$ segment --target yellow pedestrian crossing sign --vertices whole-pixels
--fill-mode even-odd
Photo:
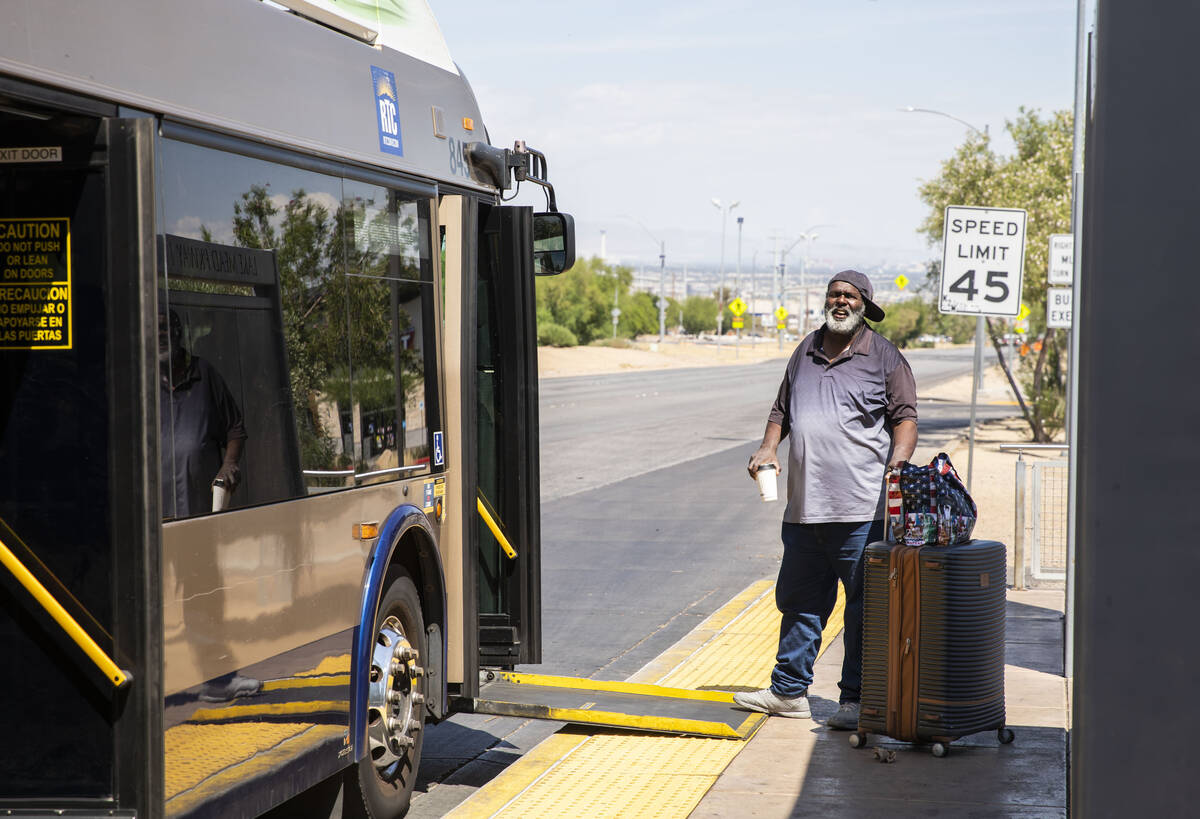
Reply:
[[[783,306],[779,306],[774,312],[775,316],[779,322],[783,322],[788,316],[788,312]]]
[[[739,297],[737,297],[728,305],[731,312],[735,317],[739,317],[745,313],[747,309],[747,305],[745,301]]]
[[[901,274],[896,277],[894,281],[896,285],[899,289],[904,289],[909,282],[909,279],[903,274]]]

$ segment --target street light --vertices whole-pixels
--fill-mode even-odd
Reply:
[[[737,298],[741,299],[741,263],[742,241],[742,233],[744,217],[737,217],[738,237],[738,243],[735,279],[735,293]],[[739,326],[736,336],[737,339],[735,349],[740,352],[740,344],[741,330]],[[741,324],[741,318],[739,314],[736,323]]]
[[[978,390],[982,388],[984,375],[982,364],[982,354],[984,342],[984,316],[977,316],[975,339],[974,362],[974,375],[972,387],[969,434],[967,481],[968,491],[972,483],[973,465],[973,456],[975,440],[976,408]],[[953,120],[965,126],[985,139],[987,138],[987,125],[982,132],[970,123],[960,118],[942,111],[906,106],[900,111],[927,113],[942,116]]]
[[[905,106],[897,110],[904,112],[911,112],[926,113],[945,117],[960,123],[981,136],[988,137],[988,127],[986,123],[982,131],[970,123],[954,115],[938,110]]]
[[[786,282],[786,256],[799,242],[804,241],[805,245],[801,263],[800,289],[805,289],[806,283],[808,251],[810,246],[810,242],[820,237],[815,228],[831,227],[835,226],[826,222],[810,226],[803,231],[798,236],[780,255],[779,269],[780,281],[780,298],[781,306],[786,300],[787,287]],[[806,299],[804,312],[803,323],[800,328],[805,335],[808,327],[807,303]]]
[[[722,212],[721,254],[720,261],[720,288],[718,296],[719,310],[717,318],[718,327],[717,346],[719,350],[723,331],[723,316],[725,304],[725,280],[724,276],[726,223],[729,212],[741,203],[737,200],[724,207],[718,198],[711,198],[712,205]]]
[[[665,311],[666,307],[665,290],[665,242],[658,239],[644,224],[630,216],[626,215],[625,218],[638,224],[655,243],[659,247],[660,269],[660,284],[658,296],[659,308],[659,344],[663,343],[665,334]]]

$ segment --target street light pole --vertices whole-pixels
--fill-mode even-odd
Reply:
[[[954,115],[938,110],[905,106],[899,111],[925,113],[945,117],[963,125],[976,134],[986,139],[988,138],[988,127],[986,123],[982,131],[970,123]],[[980,358],[984,335],[984,316],[977,316],[976,333],[977,358]],[[974,434],[974,424],[972,423],[970,430],[970,440],[968,466],[968,488],[969,486],[973,454]],[[977,367],[973,384],[973,393],[982,388],[984,375],[982,367]]]
[[[976,423],[976,408],[978,391],[982,388],[984,375],[982,363],[985,329],[985,318],[980,314],[976,322],[974,357],[974,377],[972,383],[970,418],[968,440],[967,488],[969,492],[972,484]],[[906,106],[900,111],[926,113],[941,116],[958,122],[986,140],[988,136],[986,123],[983,131],[963,119],[942,111]],[[1018,576],[1022,578],[1023,567],[1017,567]]]
[[[742,241],[742,233],[744,217],[737,217],[738,237],[737,257],[735,279],[735,294],[737,298],[741,299],[741,263]],[[736,333],[735,352],[735,357],[740,351],[741,328],[738,328]],[[741,318],[739,315],[737,323],[741,323]]]
[[[718,312],[717,321],[718,325],[717,346],[719,352],[723,332],[723,317],[725,305],[725,243],[727,218],[729,211],[738,206],[740,201],[735,201],[724,207],[719,199],[713,197],[712,204],[722,212],[721,250],[720,263],[720,289],[718,293]]]
[[[630,216],[624,216],[639,225],[659,248],[660,268],[660,279],[658,295],[659,307],[659,336],[658,340],[660,344],[664,341],[665,331],[665,313],[666,309],[665,288],[665,241],[660,241],[644,224]]]
[[[665,332],[666,301],[665,294],[665,241],[660,242],[660,276],[659,299],[659,344],[663,343]]]
[[[800,241],[805,241],[805,250],[802,254],[800,285],[802,290],[806,285],[807,257],[808,241],[814,240],[820,236],[814,230],[819,227],[832,227],[833,225],[825,223],[810,226],[795,239],[780,255],[778,262],[778,266],[780,278],[779,299],[779,305],[785,307],[787,295],[786,276],[786,256]],[[797,321],[798,329],[807,330],[807,312],[805,311],[803,322]],[[782,338],[779,345],[782,350]]]
[[[809,255],[810,243],[818,238],[819,234],[811,231],[801,235],[805,238],[805,244],[802,256],[801,269],[801,281],[804,298],[802,333],[807,336],[809,325],[809,300],[808,295],[810,286],[807,282],[807,263]]]
[[[756,278],[757,264],[757,256],[758,252],[756,249],[752,255],[752,261],[750,285],[750,307],[752,348],[756,346],[756,340],[757,336],[754,331],[755,313]]]

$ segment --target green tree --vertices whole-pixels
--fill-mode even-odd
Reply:
[[[926,299],[916,296],[901,302],[893,303],[887,306],[885,318],[875,326],[876,330],[898,347],[904,348],[910,345],[922,334],[930,331],[926,330],[927,319],[931,306]]]
[[[276,254],[283,326],[302,462],[307,467],[323,467],[332,461],[332,445],[321,429],[318,404],[324,394],[343,402],[349,401],[351,388],[345,350],[355,350],[354,399],[366,411],[396,406],[395,358],[400,359],[401,391],[405,396],[423,385],[423,361],[417,349],[396,349],[392,316],[395,309],[400,330],[413,324],[403,305],[418,297],[420,284],[396,278],[419,278],[412,259],[388,251],[392,236],[416,230],[415,217],[410,214],[394,225],[395,213],[385,210],[376,211],[368,225],[366,205],[350,199],[340,203],[335,215],[302,189],[294,190],[282,209],[272,201],[268,186],[252,185],[233,205],[234,243],[244,247],[273,250]],[[353,241],[350,236],[361,234],[366,241]]]
[[[572,268],[556,276],[539,277],[536,284],[537,312],[539,324],[548,322],[559,325],[571,331],[582,345],[593,340],[611,335],[611,312],[615,297],[628,292],[633,276],[630,268],[605,264],[597,257],[578,260]]]
[[[657,297],[647,292],[629,292],[620,299],[619,305],[621,310],[618,327],[618,335],[628,338],[635,338],[639,335],[648,334],[657,334],[659,327]]]
[[[1030,309],[1029,322],[1030,338],[1041,338],[1040,353],[1020,364],[1019,376],[1030,400],[1026,403],[1018,389],[1018,399],[1036,442],[1046,442],[1063,423],[1064,361],[1059,331],[1045,328],[1046,279],[1049,235],[1070,231],[1072,116],[1068,111],[1058,111],[1043,119],[1036,112],[1020,108],[1016,120],[1005,123],[1017,149],[1012,156],[997,156],[986,136],[971,135],[942,166],[939,176],[922,184],[919,195],[931,210],[921,227],[931,244],[942,244],[946,205],[969,205],[1021,208],[1028,212],[1022,300]],[[1010,380],[1016,386],[1011,364],[1005,361],[1000,341],[1003,324],[989,320],[986,326]]]
[[[719,309],[716,299],[699,296],[690,296],[682,304],[682,324],[685,332],[693,335],[706,332],[715,332],[717,328],[717,323],[716,319]]]

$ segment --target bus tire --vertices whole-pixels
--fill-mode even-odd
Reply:
[[[346,773],[345,815],[370,819],[389,819],[402,816],[408,809],[419,766],[422,746],[425,709],[423,691],[425,678],[420,666],[428,657],[419,592],[407,572],[399,568],[393,570],[376,614],[374,647],[368,673],[367,729],[368,749],[356,767]]]

